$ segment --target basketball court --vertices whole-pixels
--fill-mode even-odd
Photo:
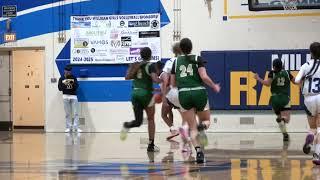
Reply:
[[[244,133],[212,133],[208,133],[209,144],[205,149],[207,163],[199,165],[195,164],[195,151],[191,154],[181,153],[181,142],[179,136],[169,142],[165,140],[166,133],[157,133],[157,144],[160,148],[160,153],[146,153],[147,133],[134,133],[125,141],[120,141],[118,133],[84,133],[80,135],[59,133],[1,133],[0,179],[29,179],[36,180],[49,179],[56,180],[79,179],[225,179],[236,180],[245,179],[256,180],[260,179],[271,180],[284,180],[315,179],[319,178],[320,167],[314,167],[309,156],[302,153],[301,144],[305,137],[303,133],[290,134],[293,140],[287,144],[282,142],[282,137],[280,133],[266,133],[262,134]]]
[[[320,179],[320,166],[313,165],[312,154],[305,154],[302,149],[309,128],[304,108],[304,100],[299,87],[292,83],[289,85],[292,111],[291,120],[287,127],[290,138],[289,142],[284,142],[269,101],[270,89],[259,84],[254,77],[257,72],[262,78],[267,78],[274,59],[280,59],[285,70],[296,76],[302,65],[312,59],[308,48],[311,42],[320,41],[320,0],[140,0],[136,2],[132,0],[50,0],[37,1],[33,0],[15,1],[0,0],[0,155],[0,180],[50,180],[151,179],[250,180],[303,180]],[[125,79],[128,64],[139,61],[141,48],[148,47],[152,50],[151,60],[164,62],[172,58],[171,45],[185,37],[190,37],[194,45],[193,52],[205,58],[208,75],[223,87],[219,94],[208,90],[208,98],[211,109],[211,126],[206,132],[208,143],[202,144],[205,155],[205,164],[197,163],[195,148],[190,152],[182,152],[184,143],[179,135],[168,141],[169,129],[161,117],[161,95],[158,96],[155,118],[156,130],[155,145],[160,148],[160,152],[147,152],[149,140],[147,119],[144,117],[142,127],[132,129],[125,140],[119,139],[123,123],[134,118],[131,101],[132,82]],[[79,132],[66,132],[66,117],[62,93],[58,87],[59,78],[64,76],[64,70],[69,64],[80,85],[75,98],[79,101]],[[182,119],[178,111],[174,110],[174,123],[178,128]]]

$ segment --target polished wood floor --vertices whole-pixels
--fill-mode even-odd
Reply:
[[[169,142],[165,140],[167,134],[163,133],[157,134],[156,143],[160,148],[160,153],[146,153],[147,141],[147,134],[141,133],[131,133],[126,141],[120,141],[119,134],[115,133],[87,133],[77,134],[18,132],[14,133],[0,132],[0,180],[37,180],[102,179],[179,179],[256,180],[303,180],[320,179],[320,167],[314,166],[311,161],[312,156],[303,154],[301,149],[304,141],[305,134],[290,134],[292,140],[287,144],[283,144],[281,134],[262,133],[258,134],[253,133],[245,134],[218,134],[212,133],[208,134],[209,144],[205,148],[207,163],[198,166],[194,161],[195,152],[191,153],[181,153],[182,143],[179,136]]]

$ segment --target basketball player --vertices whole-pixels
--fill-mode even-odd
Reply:
[[[281,60],[276,58],[273,62],[273,69],[268,75],[268,79],[266,80],[260,78],[258,74],[255,74],[255,79],[259,81],[262,84],[266,86],[271,86],[271,94],[272,94],[270,98],[271,105],[274,111],[277,116],[276,120],[283,135],[283,141],[289,141],[289,136],[287,132],[286,125],[289,123],[290,119],[290,110],[291,108],[289,95],[290,87],[290,82],[294,82],[294,78],[290,73],[290,72],[283,69],[283,65]]]
[[[154,142],[155,132],[155,124],[154,120],[155,110],[153,95],[153,83],[159,83],[162,81],[158,77],[155,63],[151,63],[149,62],[151,58],[152,53],[150,47],[146,47],[141,49],[140,54],[143,61],[141,62],[135,63],[130,66],[127,72],[125,79],[128,80],[132,79],[133,81],[132,102],[135,118],[133,121],[124,123],[120,138],[123,140],[127,138],[127,132],[132,128],[141,126],[143,122],[143,110],[145,110],[147,115],[148,123],[149,142],[147,150],[149,152],[155,152],[159,151],[159,148],[155,146]]]
[[[167,137],[167,141],[179,135],[179,133],[177,129],[173,124],[173,117],[172,108],[177,109],[180,113],[180,108],[181,106],[179,100],[178,93],[179,95],[178,89],[175,87],[170,86],[170,74],[172,70],[172,66],[174,61],[176,60],[178,56],[182,54],[180,47],[180,43],[175,43],[172,48],[173,54],[174,52],[174,57],[167,61],[160,76],[161,80],[162,78],[163,83],[161,84],[162,94],[166,94],[163,96],[162,105],[162,117],[165,122],[169,126],[171,135]],[[185,143],[183,145],[182,152],[191,152],[190,146],[190,142],[189,127],[186,121],[182,120],[182,125],[179,129],[183,143]]]
[[[310,45],[310,50],[312,59],[304,64],[301,68],[295,80],[296,83],[302,83],[302,93],[304,96],[304,103],[310,129],[306,138],[305,143],[303,147],[303,153],[309,154],[311,150],[311,146],[314,141],[314,137],[316,134],[315,145],[315,151],[313,155],[313,163],[320,166],[320,106],[320,67],[319,69],[320,63],[320,42],[315,42]]]
[[[180,105],[180,104],[178,100],[178,92],[176,88],[170,88],[170,75],[172,68],[173,63],[176,58],[181,54],[180,45],[179,43],[175,43],[172,48],[172,50],[174,54],[174,58],[167,60],[160,76],[160,79],[162,79],[163,83],[161,83],[161,91],[163,95],[162,98],[162,105],[161,114],[162,118],[168,126],[170,130],[171,135],[167,137],[167,141],[179,135],[178,129],[174,127],[173,122],[173,117],[172,108],[179,109]]]
[[[171,85],[178,88],[179,92],[179,99],[181,106],[181,110],[182,118],[188,123],[190,130],[192,143],[196,151],[196,159],[197,163],[204,163],[205,159],[204,154],[197,139],[198,133],[197,121],[195,115],[196,114],[198,115],[200,123],[205,127],[208,128],[210,124],[210,112],[207,92],[204,83],[211,87],[215,92],[219,92],[220,88],[219,84],[215,84],[207,74],[204,65],[202,58],[198,56],[191,54],[192,48],[192,44],[191,39],[185,38],[180,41],[180,47],[183,54],[177,58],[173,65],[171,73]]]

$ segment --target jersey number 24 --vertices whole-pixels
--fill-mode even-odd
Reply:
[[[188,64],[187,68],[185,65],[181,65],[179,68],[180,72],[181,70],[180,77],[184,77],[188,76],[188,74],[191,76],[193,76],[193,69],[192,64]]]

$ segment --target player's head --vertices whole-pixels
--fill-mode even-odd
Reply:
[[[192,49],[192,43],[190,39],[188,38],[183,38],[180,42],[180,46],[182,53],[186,55],[191,53]]]
[[[281,60],[279,59],[275,59],[273,62],[273,67],[274,71],[278,72],[282,70],[283,69],[283,65]]]
[[[175,55],[176,57],[182,54],[180,46],[180,43],[179,42],[175,43],[172,47],[172,51]]]
[[[71,75],[72,74],[71,70],[72,72],[72,67],[70,65],[66,65],[68,66],[65,66],[64,71],[64,76],[67,77]]]
[[[155,64],[156,71],[159,76],[160,74],[161,73],[164,66],[164,63],[160,61],[157,61]]]
[[[318,42],[313,42],[310,46],[310,50],[312,58],[313,59],[317,60],[320,59],[320,43]]]
[[[144,62],[145,61],[149,61],[151,58],[152,52],[150,48],[149,47],[145,47],[140,50],[140,55]]]

